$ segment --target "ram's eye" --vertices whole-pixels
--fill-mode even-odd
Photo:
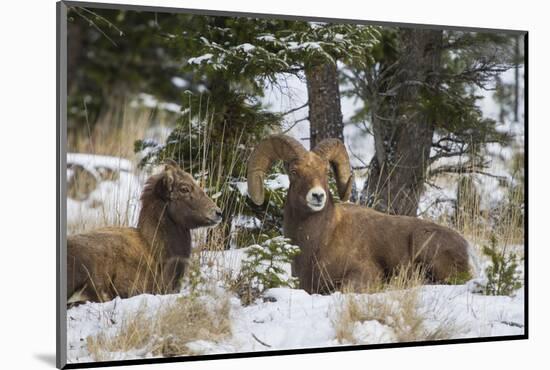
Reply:
[[[190,188],[189,187],[184,185],[185,186],[181,186],[180,188],[180,192],[184,194],[185,194],[190,192]]]

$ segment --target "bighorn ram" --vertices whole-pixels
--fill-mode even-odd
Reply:
[[[380,279],[388,278],[400,268],[410,264],[423,267],[431,280],[440,282],[469,271],[468,246],[466,240],[453,230],[421,219],[411,217],[387,215],[368,208],[348,203],[334,203],[328,187],[329,163],[333,170],[340,199],[344,201],[349,200],[353,180],[348,155],[342,142],[336,139],[327,139],[318,144],[312,151],[308,151],[295,139],[282,135],[272,135],[258,144],[248,161],[248,192],[253,202],[258,205],[264,202],[264,176],[276,160],[284,161],[289,174],[290,184],[284,208],[283,221],[284,235],[301,248],[301,253],[295,258],[292,268],[293,275],[299,278],[301,288],[311,293],[324,293],[347,286],[357,291]]]
[[[190,229],[218,224],[221,220],[221,211],[199,186],[195,182],[191,175],[178,168],[175,162],[169,161],[161,173],[151,176],[147,181],[141,196],[142,207],[137,228],[104,228],[88,233],[69,236],[67,242],[67,293],[68,303],[75,303],[85,301],[103,301],[112,299],[117,296],[127,297],[142,293],[164,293],[174,291],[179,280],[182,276],[191,252],[191,238]]]

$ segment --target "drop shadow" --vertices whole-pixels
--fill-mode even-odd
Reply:
[[[47,353],[46,354],[42,353],[43,354],[34,354],[34,357],[44,363],[53,367],[56,367],[56,356],[55,354]]]

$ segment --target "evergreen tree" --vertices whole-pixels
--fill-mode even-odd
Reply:
[[[305,78],[308,86],[312,141],[332,134],[342,138],[342,125],[336,68],[336,61],[352,61],[359,65],[369,60],[369,51],[376,42],[378,33],[375,28],[367,26],[321,23],[238,17],[223,17],[189,16],[188,29],[179,36],[179,43],[184,50],[183,54],[194,56],[187,60],[185,69],[204,82],[207,89],[203,95],[194,94],[190,99],[190,109],[187,113],[192,116],[213,114],[213,125],[237,132],[245,130],[254,132],[254,127],[273,127],[279,123],[283,116],[265,111],[258,101],[268,85],[284,90],[278,78],[286,73]],[[260,131],[258,136],[263,136],[266,132]],[[206,95],[209,104],[203,103]]]
[[[374,63],[367,63],[367,67],[353,67],[346,78],[353,86],[353,91],[363,99],[366,108],[355,117],[358,121],[368,117],[375,142],[375,155],[369,165],[369,175],[361,196],[361,202],[382,211],[396,214],[416,215],[419,200],[429,177],[444,173],[483,173],[486,165],[481,149],[487,143],[495,142],[506,143],[510,138],[496,130],[495,121],[484,117],[477,103],[480,98],[475,89],[494,89],[495,76],[515,66],[510,54],[511,37],[507,35],[421,29],[397,28],[384,28],[382,35],[383,40],[373,51]],[[456,164],[433,166],[441,158],[464,158]]]

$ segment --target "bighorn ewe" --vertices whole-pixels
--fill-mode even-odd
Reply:
[[[411,265],[423,267],[431,280],[442,282],[469,270],[467,243],[458,233],[448,228],[418,218],[387,215],[368,208],[348,203],[334,203],[328,187],[329,163],[333,170],[340,199],[346,202],[349,198],[352,185],[352,177],[348,155],[342,142],[336,139],[326,139],[309,152],[295,139],[282,135],[273,135],[260,142],[251,155],[248,164],[248,192],[253,202],[258,205],[264,202],[264,176],[276,160],[284,161],[289,174],[290,183],[283,216],[284,235],[301,248],[301,253],[295,258],[292,268],[293,275],[299,278],[301,288],[311,293],[324,293],[347,286],[357,291],[380,279],[388,278],[400,268]]]
[[[177,283],[183,274],[191,251],[191,238],[190,229],[218,224],[222,219],[221,211],[199,186],[195,182],[191,175],[178,168],[175,162],[169,161],[161,173],[151,176],[147,181],[141,196],[142,207],[137,228],[106,228],[83,234],[69,236],[67,242],[67,293],[68,303],[75,303],[88,300],[95,301],[103,301],[112,299],[116,296],[127,297],[142,293],[163,293],[175,291]]]

